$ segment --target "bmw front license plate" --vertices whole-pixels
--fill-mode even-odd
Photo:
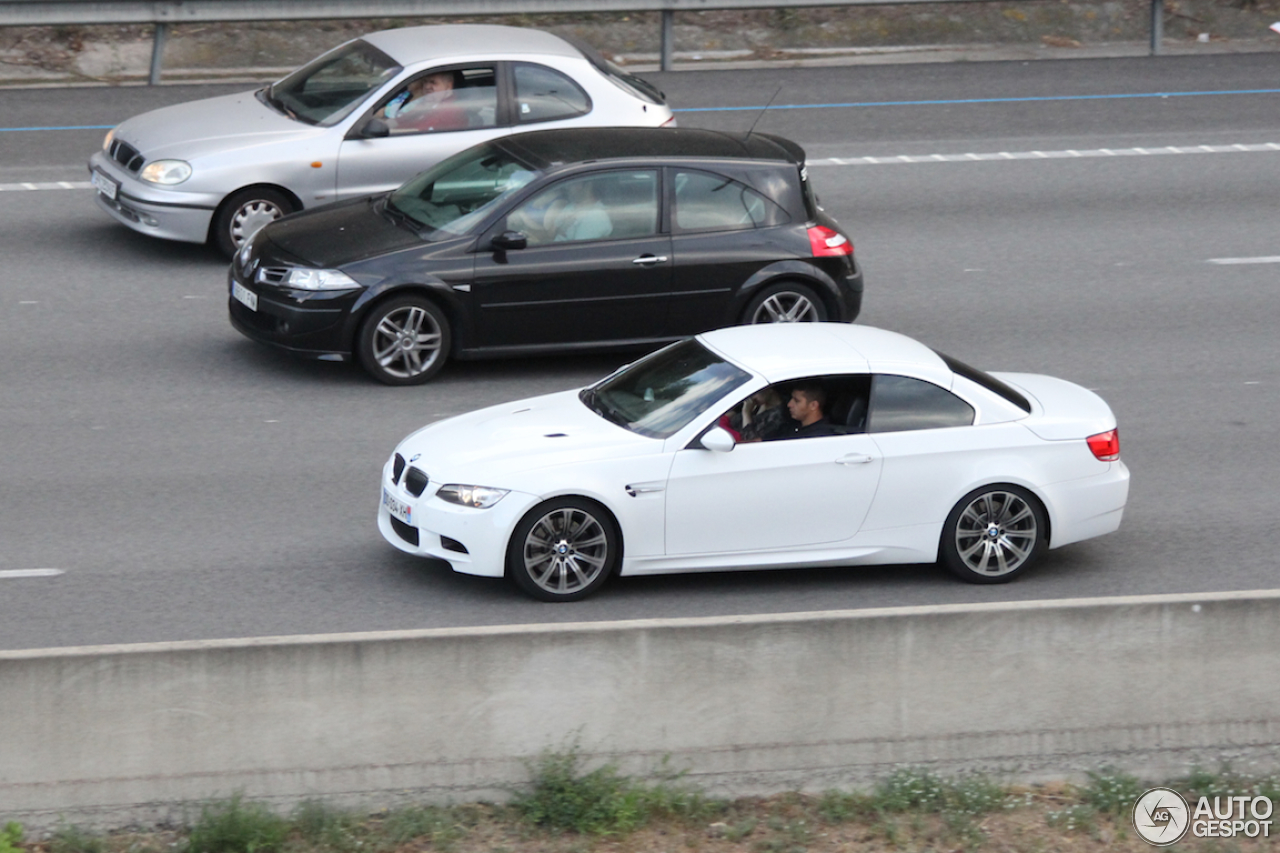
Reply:
[[[237,282],[232,282],[232,296],[252,311],[257,311],[258,305],[258,295]]]
[[[91,182],[96,189],[108,199],[115,200],[117,196],[119,185],[113,180],[102,173],[95,170],[91,174]]]
[[[382,505],[387,508],[388,512],[395,518],[406,524],[412,524],[412,506],[401,501],[392,496],[384,486],[382,498]]]

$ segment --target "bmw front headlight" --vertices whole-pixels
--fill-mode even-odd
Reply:
[[[448,502],[473,508],[486,509],[493,506],[505,496],[510,491],[491,487],[455,484],[448,484],[443,486],[436,492],[436,496]]]
[[[182,183],[190,177],[192,173],[191,165],[185,161],[169,159],[165,160],[157,160],[146,165],[138,175],[141,179],[149,182],[168,186]]]
[[[361,286],[353,279],[339,270],[327,269],[292,268],[280,283],[281,286],[302,290],[314,291],[356,289]]]

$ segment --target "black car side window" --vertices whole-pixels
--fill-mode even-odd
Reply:
[[[565,75],[545,66],[528,63],[519,63],[514,66],[516,121],[522,124],[570,118],[588,113],[591,108],[590,98],[575,82]]]
[[[894,375],[876,375],[873,380],[869,417],[869,432],[876,433],[939,428],[972,425],[976,412],[970,405],[943,388],[916,378]]]
[[[658,176],[656,170],[618,170],[569,178],[558,182],[522,204],[508,215],[506,228],[524,233],[529,246],[593,240],[639,238],[655,235],[658,229]]]
[[[675,229],[679,231],[717,231],[750,229],[785,220],[785,215],[772,201],[741,183],[723,176],[701,171],[676,170],[673,183],[674,191],[673,213]]]

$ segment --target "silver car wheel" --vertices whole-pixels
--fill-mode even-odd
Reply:
[[[557,598],[573,595],[590,588],[605,570],[609,556],[609,537],[601,522],[583,508],[569,506],[556,508],[536,520],[524,539],[521,551],[524,571],[535,587]]]
[[[961,512],[955,526],[954,542],[957,555],[966,568],[978,575],[989,578],[999,578],[1017,571],[1026,564],[1033,554],[1039,541],[1040,531],[1035,511],[1023,497],[1008,491],[993,490],[982,494],[971,501]]]
[[[271,222],[284,216],[287,212],[269,200],[261,198],[254,198],[240,206],[233,214],[230,221],[230,234],[232,244],[238,249],[248,240],[261,228]]]

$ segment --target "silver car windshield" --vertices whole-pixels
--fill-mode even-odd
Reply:
[[[747,382],[751,375],[709,351],[695,340],[687,340],[667,347],[615,373],[579,393],[582,402],[602,417],[641,435],[661,439],[669,438],[719,401],[727,394]]]
[[[397,75],[402,69],[391,57],[364,41],[357,40],[340,46],[319,57],[267,88],[266,97],[270,104],[295,119],[312,125],[330,125],[339,121],[361,105],[369,94]]]
[[[388,196],[388,208],[415,223],[424,239],[436,241],[466,234],[502,202],[539,176],[539,172],[505,152],[490,145],[482,145],[456,154],[413,178]]]

